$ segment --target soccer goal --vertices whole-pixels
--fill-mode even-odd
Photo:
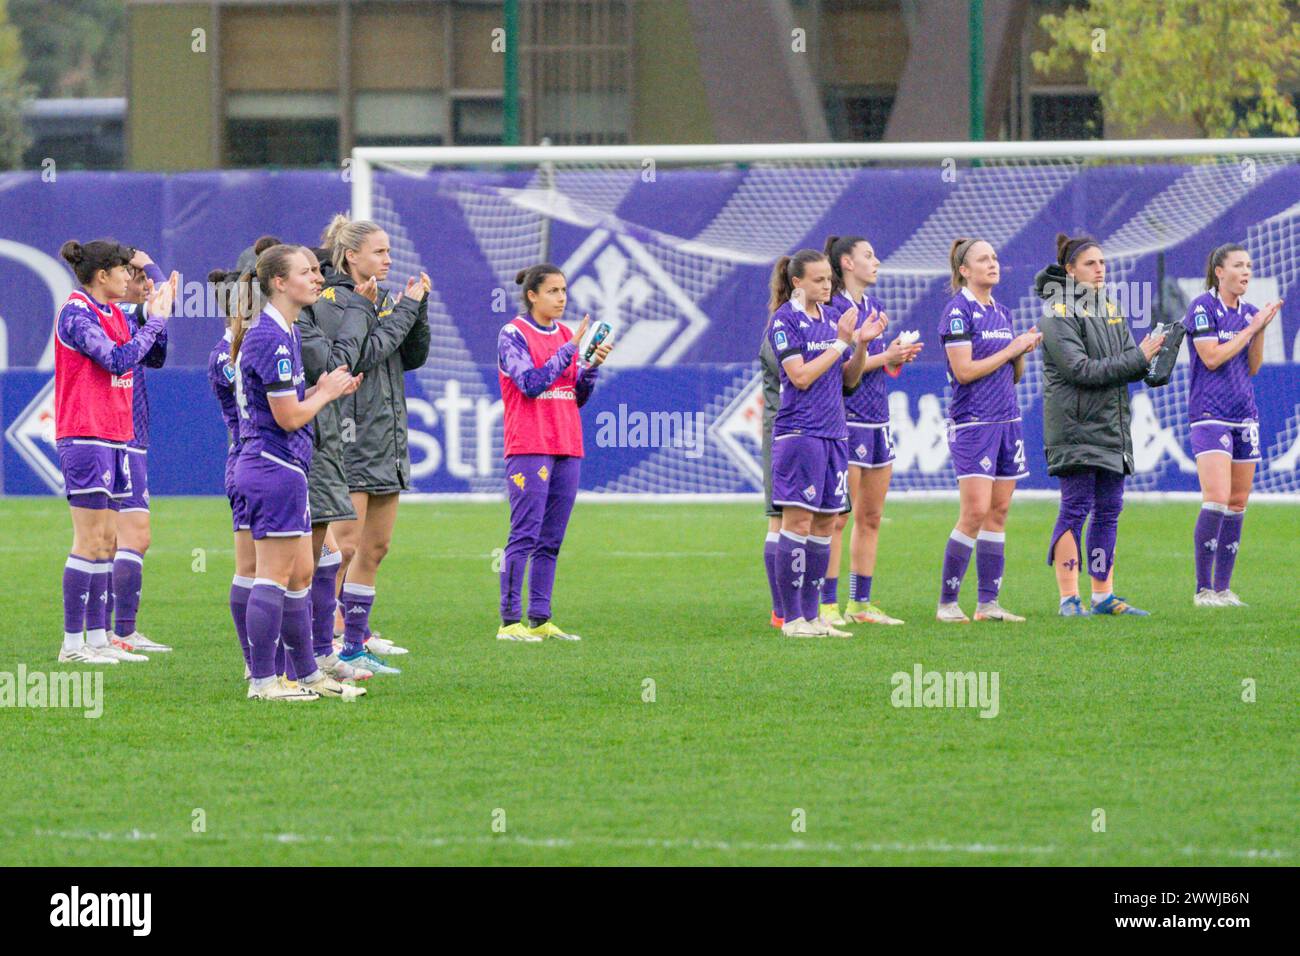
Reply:
[[[1041,317],[1044,305],[1032,292],[1033,275],[1051,259],[1055,232],[1091,233],[1104,247],[1111,291],[1141,338],[1147,324],[1177,318],[1203,286],[1205,256],[1222,241],[1241,241],[1251,253],[1254,273],[1249,299],[1257,303],[1300,293],[1300,139],[1238,139],[968,143],[465,147],[370,147],[354,150],[350,168],[353,217],[377,220],[390,234],[395,274],[431,273],[435,287],[430,306],[434,348],[417,377],[426,392],[445,397],[450,389],[470,409],[477,432],[460,434],[461,456],[482,467],[462,475],[465,490],[499,491],[499,422],[481,408],[497,398],[491,366],[496,329],[516,308],[515,272],[539,261],[553,261],[568,277],[572,311],[610,322],[618,345],[610,361],[612,382],[636,381],[655,390],[660,408],[701,413],[709,434],[704,448],[616,449],[626,466],[603,471],[598,491],[631,495],[752,494],[762,486],[757,440],[761,403],[755,358],[766,312],[768,274],[776,257],[803,247],[821,248],[828,234],[860,234],[872,241],[883,264],[874,294],[884,302],[894,330],[917,329],[931,339],[948,291],[948,247],[955,236],[978,235],[998,248],[1004,278],[995,295],[1012,308],[1018,328],[1027,328]],[[890,407],[896,450],[894,489],[933,493],[956,488],[946,445],[946,388],[939,349],[932,347],[891,386]],[[1257,383],[1263,455],[1255,487],[1260,492],[1300,492],[1299,310],[1287,309],[1267,330],[1264,368]],[[1129,485],[1136,491],[1189,492],[1197,486],[1186,432],[1186,354],[1169,387],[1135,393],[1133,429],[1139,471]],[[1017,389],[1030,446],[1041,434],[1041,371],[1035,357]],[[1039,443],[1028,488],[1049,489]]]

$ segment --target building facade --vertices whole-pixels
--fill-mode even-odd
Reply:
[[[519,142],[616,143],[951,140],[969,135],[966,0],[518,0]],[[336,166],[357,145],[497,144],[503,137],[504,5],[501,0],[128,0],[130,53],[126,150],[130,169]],[[987,138],[1038,139],[1102,137],[1106,130],[1097,99],[1080,75],[1039,76],[1030,66],[1029,53],[1046,43],[1037,24],[1042,13],[1064,6],[1065,0],[984,0]]]

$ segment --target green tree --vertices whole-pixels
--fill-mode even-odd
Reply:
[[[1090,0],[1058,14],[1044,14],[1039,23],[1052,41],[1050,49],[1032,54],[1033,65],[1041,74],[1067,70],[1082,62],[1088,83],[1099,93],[1107,125],[1130,135],[1163,121],[1191,122],[1206,138],[1300,133],[1295,104],[1284,88],[1296,80],[1300,53],[1300,5],[1293,0]]]
[[[22,81],[25,65],[20,44],[19,32],[9,20],[6,0],[0,0],[0,169],[16,169],[22,166],[23,155],[28,143],[23,117],[23,105],[31,90]]]
[[[125,4],[120,0],[9,0],[11,18],[21,32],[27,67],[24,79],[34,86],[38,97],[116,97],[125,95]]]

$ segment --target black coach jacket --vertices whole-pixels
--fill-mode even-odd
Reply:
[[[1034,283],[1037,294],[1050,304],[1038,327],[1042,333],[1044,441],[1049,475],[1057,475],[1086,467],[1097,467],[1125,475],[1134,473],[1128,384],[1143,379],[1149,363],[1137,347],[1126,320],[1109,299],[1085,286],[1076,286],[1062,267],[1054,264],[1039,272]]]
[[[396,303],[382,286],[378,306],[356,292],[352,277],[334,271],[326,276],[326,287],[312,309],[313,323],[322,337],[331,342],[329,359],[322,371],[346,365],[353,374],[365,374],[359,390],[332,403],[338,428],[351,440],[342,442],[344,467],[350,491],[377,494],[396,492],[410,488],[410,476],[404,372],[421,367],[427,359],[430,343],[426,295],[417,300],[406,296]]]

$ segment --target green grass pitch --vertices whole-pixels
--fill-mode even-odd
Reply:
[[[1252,503],[1233,587],[1252,607],[1195,610],[1190,603],[1193,502],[1129,504],[1120,523],[1119,592],[1156,613],[1151,619],[1059,620],[1051,571],[1042,563],[1055,503],[1027,500],[1012,506],[1003,604],[1031,618],[1025,625],[942,626],[932,621],[942,549],[955,516],[955,502],[891,502],[882,531],[875,597],[905,628],[854,627],[854,639],[789,640],[770,629],[760,553],[764,519],[754,505],[578,504],[559,565],[556,619],[585,640],[525,645],[495,641],[497,590],[492,551],[505,542],[504,504],[405,503],[379,584],[374,626],[411,649],[400,677],[372,679],[367,699],[292,706],[248,702],[226,600],[233,561],[226,504],[220,499],[156,499],[140,627],[176,652],[105,670],[102,718],[71,710],[0,709],[0,864],[895,864],[1206,865],[1295,863],[1296,698],[1300,683],[1294,549],[1300,508]],[[1,499],[0,671],[55,669],[61,629],[60,570],[71,536],[66,507],[54,499]],[[892,707],[891,674],[924,670],[999,672],[999,714],[990,720],[971,709]],[[974,609],[974,564],[963,589],[963,606]]]

